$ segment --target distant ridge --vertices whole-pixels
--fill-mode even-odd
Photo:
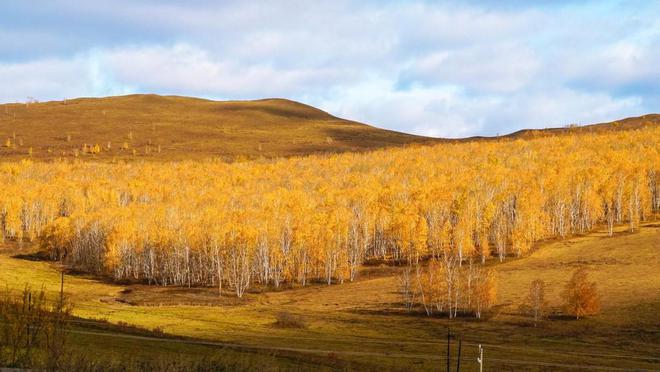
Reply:
[[[626,130],[660,124],[660,114],[653,114],[628,118],[609,123],[542,129],[526,129],[498,137],[474,137],[459,139],[430,138],[377,128],[369,125],[336,117],[315,107],[289,100],[276,98],[247,101],[216,101],[198,98],[147,94],[137,94],[100,98],[84,98],[38,103],[0,105],[0,160],[18,160],[30,156],[36,160],[64,158],[94,159],[103,161],[124,159],[167,160],[204,159],[217,157],[227,159],[292,156],[322,153],[356,152],[412,144],[425,144],[503,139],[527,138],[568,133],[589,133],[607,130]]]
[[[637,129],[660,124],[660,114],[649,114],[637,117],[631,117],[611,122],[581,125],[575,124],[557,128],[535,129],[523,129],[504,136],[502,137],[511,137],[518,138],[535,137],[541,135],[551,135],[569,133],[594,133],[602,131],[625,130]]]

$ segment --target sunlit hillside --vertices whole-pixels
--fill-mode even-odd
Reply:
[[[239,156],[255,158],[260,157],[286,156],[324,152],[358,151],[414,143],[429,143],[432,139],[380,129],[360,123],[335,117],[314,107],[283,99],[268,99],[252,101],[213,101],[186,97],[147,95],[132,95],[104,98],[85,98],[41,103],[0,105],[0,159],[20,159],[30,156],[35,159],[73,158],[101,160],[124,159],[147,159],[164,160],[201,159],[215,157],[233,158]]]
[[[430,144],[442,142],[463,142],[487,139],[496,141],[499,137],[477,137],[461,139],[438,139],[396,132],[340,118],[308,105],[284,99],[267,99],[251,101],[215,101],[186,97],[150,95],[131,95],[101,98],[84,98],[38,103],[0,104],[0,160],[17,160],[29,158],[36,160],[73,159],[94,161],[131,160],[197,160],[220,158],[225,160],[266,158],[324,153],[356,152],[414,144]],[[502,138],[531,138],[554,135],[626,130],[657,126],[660,122],[660,115],[651,114],[608,123],[585,125],[571,125],[555,128],[523,130],[509,134],[503,134]]]

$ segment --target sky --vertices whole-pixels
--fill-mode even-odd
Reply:
[[[147,93],[194,96],[220,100],[280,97],[307,103],[342,117],[397,131],[441,137],[505,134],[522,128],[539,128],[608,121],[660,111],[660,1],[568,1],[564,0],[434,1],[335,0],[331,1],[208,1],[204,0],[22,1],[0,0],[0,102],[23,102],[30,96],[42,101],[78,97]]]

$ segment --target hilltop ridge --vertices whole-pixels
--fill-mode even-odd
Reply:
[[[65,158],[95,159],[105,161],[117,159],[144,159],[167,160],[202,159],[218,157],[225,159],[292,156],[325,153],[356,152],[403,145],[523,138],[570,133],[586,133],[605,130],[627,130],[660,123],[660,115],[652,114],[601,124],[541,129],[526,129],[502,136],[455,139],[432,138],[388,130],[341,118],[309,105],[283,98],[271,98],[247,101],[216,101],[200,98],[146,94],[135,94],[100,98],[82,98],[36,103],[0,104],[0,160],[16,160],[28,157],[38,160]]]
[[[198,98],[151,95],[120,96],[101,98],[83,98],[27,104],[0,104],[0,134],[2,141],[0,159],[24,158],[32,147],[32,158],[39,159],[66,157],[83,157],[86,149],[93,149],[98,144],[98,151],[93,157],[101,159],[141,157],[173,160],[239,156],[258,157],[294,156],[315,153],[358,151],[416,143],[434,142],[433,139],[376,128],[365,124],[336,117],[317,108],[290,100],[273,98],[250,101],[215,101]]]

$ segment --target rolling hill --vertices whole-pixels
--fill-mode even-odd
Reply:
[[[573,124],[557,128],[533,129],[523,129],[501,137],[516,138],[527,138],[548,135],[555,135],[573,133],[594,133],[603,131],[620,130],[632,130],[650,126],[654,126],[660,124],[660,114],[649,114],[636,117],[631,117],[611,122],[583,125]]]
[[[498,137],[474,137],[462,139],[444,139],[419,136],[382,129],[354,121],[342,119],[308,105],[284,99],[266,99],[250,101],[215,101],[189,97],[163,96],[149,94],[77,99],[26,104],[22,103],[0,105],[0,160],[17,160],[29,157],[38,160],[61,158],[75,158],[107,161],[115,159],[143,159],[166,160],[201,159],[217,157],[227,159],[289,156],[366,150],[411,144],[428,144],[447,141],[468,141],[527,138],[576,132],[585,133],[607,130],[627,130],[660,123],[660,115],[654,114],[620,120],[610,123],[542,129],[526,129]]]
[[[187,97],[146,95],[131,95],[103,98],[85,98],[41,103],[0,105],[0,137],[2,141],[0,156],[4,159],[25,158],[31,146],[34,159],[45,159],[65,156],[71,159],[77,151],[82,159],[84,145],[88,143],[90,151],[97,143],[100,151],[93,157],[103,159],[136,157],[146,158],[150,157],[169,160],[243,156],[254,157],[294,156],[320,152],[338,152],[367,150],[382,147],[435,141],[429,138],[380,129],[357,122],[341,119],[313,107],[285,99],[267,99],[252,101],[214,101]]]

